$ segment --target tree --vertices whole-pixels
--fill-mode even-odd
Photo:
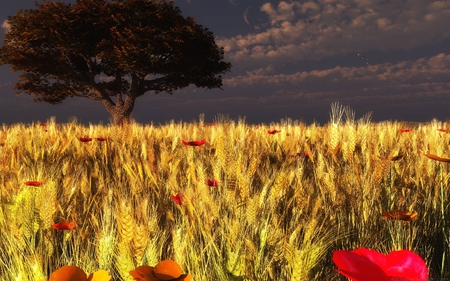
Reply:
[[[136,99],[148,92],[172,94],[173,91],[193,84],[198,87],[210,89],[222,87],[222,75],[230,70],[231,64],[224,61],[224,50],[216,45],[213,33],[199,24],[191,17],[182,17],[180,9],[171,2],[152,0],[77,0],[76,4],[66,4],[62,2],[50,2],[46,0],[43,4],[36,3],[37,9],[19,10],[16,15],[7,18],[11,27],[5,36],[4,43],[0,50],[0,65],[9,64],[12,70],[22,72],[14,88],[18,94],[23,93],[34,95],[35,101],[58,104],[68,97],[85,97],[102,103],[113,117],[116,124],[130,118]]]

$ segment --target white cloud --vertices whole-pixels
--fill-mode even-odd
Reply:
[[[2,24],[2,28],[4,29],[5,33],[9,31],[11,27],[11,26],[8,22],[7,20],[4,20]]]
[[[240,64],[251,65],[259,67],[272,63],[282,64],[310,60],[319,60],[335,56],[376,50],[383,51],[404,50],[437,43],[450,37],[450,1],[407,1],[403,3],[396,1],[386,1],[382,2],[373,0],[321,0],[307,2],[293,1],[289,2],[281,1],[276,7],[268,2],[259,8],[268,17],[268,28],[263,28],[259,32],[227,38],[219,38],[218,44],[225,48],[227,58],[232,61],[234,65]]]

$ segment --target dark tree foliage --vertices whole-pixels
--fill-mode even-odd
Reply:
[[[12,70],[23,72],[14,88],[20,93],[34,95],[35,101],[56,104],[61,103],[66,97],[85,97],[102,103],[113,117],[115,124],[130,118],[136,98],[148,92],[158,93],[162,92],[171,93],[175,90],[192,85],[209,89],[222,87],[222,75],[230,70],[231,64],[224,61],[224,50],[216,45],[213,33],[200,25],[191,17],[183,17],[179,8],[171,2],[150,0],[77,0],[75,5],[46,1],[42,4],[36,3],[37,8],[30,10],[19,10],[17,14],[7,18],[11,28],[5,36],[4,44],[0,49],[0,65],[9,64]]]

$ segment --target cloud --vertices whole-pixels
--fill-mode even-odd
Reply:
[[[304,2],[296,1],[282,1],[276,6],[266,2],[259,9],[267,17],[267,27],[263,28],[258,32],[226,38],[218,38],[217,43],[225,49],[227,58],[235,64],[251,64],[256,67],[273,63],[279,64],[321,59],[361,52],[406,50],[440,42],[450,37],[450,5],[450,1],[408,1],[402,2],[396,1],[326,0]]]
[[[2,24],[3,25],[1,25],[5,32],[5,33],[9,32],[10,28],[11,30],[11,25],[9,24],[7,20],[4,20]]]
[[[333,68],[298,72],[290,74],[273,74],[275,71],[273,65],[251,71],[247,71],[246,74],[224,79],[224,85],[231,87],[261,85],[271,85],[302,84],[310,82],[331,83],[335,84],[352,82],[371,83],[409,83],[413,84],[428,83],[435,81],[446,81],[450,73],[450,55],[442,53],[431,57],[423,58],[413,61],[402,61],[394,64],[388,63],[377,64],[377,67],[343,67],[337,66]]]

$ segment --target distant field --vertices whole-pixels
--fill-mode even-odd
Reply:
[[[4,126],[0,128],[0,280],[47,280],[50,273],[64,265],[77,265],[87,273],[102,269],[108,271],[115,280],[133,280],[129,272],[141,264],[154,265],[165,258],[173,259],[198,280],[346,280],[335,272],[331,256],[335,250],[365,247],[386,253],[398,249],[409,249],[420,255],[427,263],[431,278],[450,278],[449,168],[447,163],[427,158],[425,153],[450,158],[450,124],[437,121],[415,124],[396,122],[370,123],[370,115],[355,121],[351,109],[332,112],[330,123],[324,126],[306,125],[292,120],[256,126],[219,117],[213,123],[171,123],[161,126],[130,124],[119,126],[82,126],[75,123],[57,124],[52,120],[39,124]],[[388,220],[382,214],[394,210],[407,211],[418,216],[410,221]],[[55,230],[53,225],[62,221],[74,222],[76,227],[70,230]],[[443,276],[441,270],[443,256],[447,267]],[[194,141],[206,140],[204,144],[196,146]]]

